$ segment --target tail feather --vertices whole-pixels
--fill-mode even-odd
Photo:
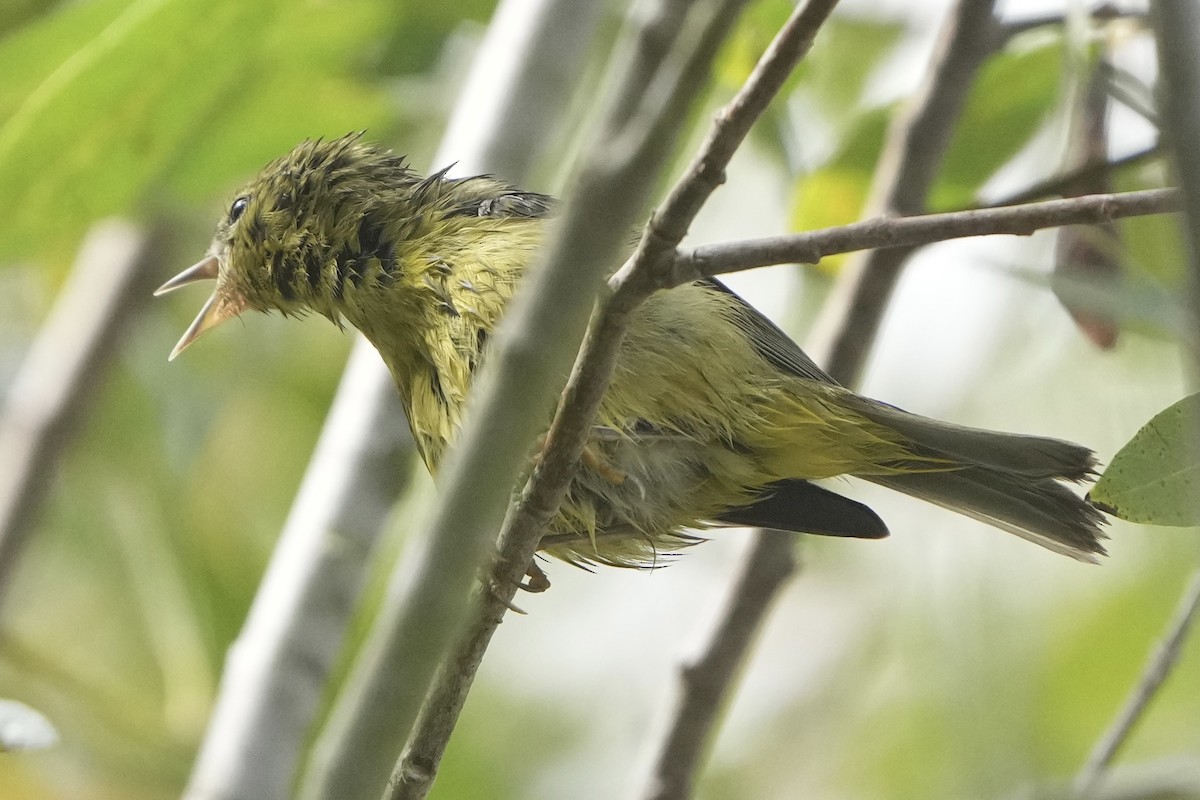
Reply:
[[[941,454],[953,461],[986,467],[1027,477],[1082,481],[1094,474],[1096,463],[1094,453],[1086,447],[1057,439],[992,431],[967,427],[920,416],[875,401],[863,399],[862,407],[855,409],[873,421],[896,431],[924,448]]]
[[[1106,554],[1100,540],[1107,538],[1102,529],[1105,519],[1102,513],[1086,500],[1052,478],[1032,478],[986,466],[970,466],[944,472],[911,473],[880,476],[864,476],[867,480],[961,513],[1009,532],[1054,551],[1086,562],[1097,563],[1097,557]]]

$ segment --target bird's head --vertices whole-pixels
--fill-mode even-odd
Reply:
[[[173,358],[209,329],[248,310],[292,314],[315,311],[336,320],[344,296],[368,279],[387,278],[385,265],[390,259],[390,239],[384,234],[387,206],[395,203],[394,193],[418,181],[402,158],[360,141],[362,134],[353,134],[331,141],[307,141],[269,165],[239,191],[220,220],[206,257],[164,284],[155,294],[160,295],[198,281],[215,280],[215,291],[169,356]]]

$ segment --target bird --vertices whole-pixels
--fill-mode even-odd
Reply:
[[[924,417],[857,394],[833,379],[780,329],[716,278],[656,292],[634,312],[588,442],[560,509],[544,531],[540,552],[580,566],[654,567],[721,527],[750,526],[830,536],[877,539],[890,535],[886,523],[869,507],[815,482],[842,476],[857,477],[966,515],[1079,561],[1094,562],[1104,553],[1104,514],[1069,486],[1094,478],[1097,462],[1092,449],[1063,440],[978,429]],[[556,204],[550,195],[528,192],[490,176],[451,177],[446,169],[422,177],[405,158],[354,133],[340,138],[307,140],[268,165],[238,191],[224,213],[205,257],[160,287],[159,295],[199,281],[215,281],[215,290],[171,353],[172,359],[212,327],[249,311],[318,316],[358,329],[378,350],[396,385],[417,448],[433,477],[460,429],[468,391],[488,353],[496,328],[544,238]]]

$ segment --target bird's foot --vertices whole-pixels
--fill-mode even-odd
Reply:
[[[584,448],[580,459],[584,465],[596,472],[607,481],[614,485],[622,485],[628,478],[628,474],[617,468],[601,453],[590,444]]]
[[[545,573],[536,562],[531,562],[525,571],[525,580],[517,583],[517,588],[533,594],[542,593],[550,588],[551,583]],[[489,594],[496,600],[505,606],[508,610],[518,614],[525,615],[525,611],[508,598],[507,592],[503,591],[493,572],[481,576],[481,580]]]

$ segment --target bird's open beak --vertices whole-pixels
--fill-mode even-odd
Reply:
[[[218,291],[214,291],[196,318],[170,353],[169,361],[176,357],[202,334],[222,322],[238,315],[245,308],[244,303],[229,297]],[[205,280],[216,280],[219,274],[219,262],[216,256],[208,256],[162,285],[154,294],[159,296],[189,284]]]

